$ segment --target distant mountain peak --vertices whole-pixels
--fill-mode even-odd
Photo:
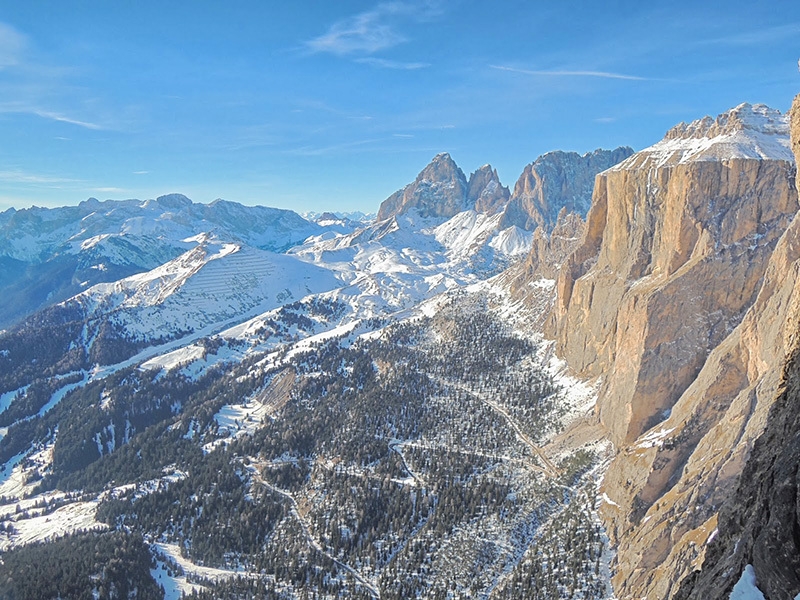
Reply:
[[[465,175],[448,153],[438,153],[425,168],[419,173],[414,182],[397,191],[384,201],[379,208],[377,219],[382,220],[405,213],[414,208],[424,217],[451,217],[466,209],[467,193],[467,181]]]
[[[457,180],[466,182],[466,178],[463,172],[460,168],[448,153],[444,152],[436,155],[417,177],[416,182],[427,181],[438,183],[449,183],[454,180]]]
[[[614,168],[619,169],[639,168],[646,162],[652,161],[658,166],[669,166],[701,161],[717,161],[735,159],[778,160],[794,162],[789,140],[788,116],[763,104],[743,103],[715,117],[707,116],[688,123],[682,122],[670,129],[661,141],[639,152]]]
[[[789,135],[788,118],[779,111],[764,104],[755,104],[743,103],[721,114],[714,119],[709,115],[688,124],[682,122],[670,129],[664,139],[685,139],[712,138],[725,135],[731,135],[741,131],[748,131],[771,135]]]
[[[163,195],[156,198],[156,203],[165,208],[176,209],[181,209],[193,204],[192,200],[180,193],[172,193]]]
[[[494,214],[501,212],[508,202],[510,195],[508,187],[502,185],[496,170],[489,164],[485,164],[470,175],[468,186],[467,199],[468,204],[473,205],[476,211],[481,213]]]
[[[516,226],[523,230],[532,231],[543,224],[549,231],[555,223],[562,207],[585,216],[591,201],[591,193],[595,175],[630,156],[634,151],[628,147],[621,147],[614,150],[600,149],[581,155],[574,152],[552,151],[539,157],[525,168],[512,193],[501,183],[496,170],[488,163],[480,167],[467,178],[449,154],[445,152],[437,154],[412,183],[397,191],[381,204],[377,217],[378,222],[416,209],[421,216],[450,218],[466,210],[492,215],[502,213],[501,228]]]
[[[581,155],[577,153],[558,150],[545,153],[526,166],[515,185],[510,199],[504,211],[501,226],[506,227],[513,225],[532,231],[541,226],[550,231],[555,225],[560,211],[566,207],[568,213],[575,212],[585,217],[591,204],[592,192],[596,175],[632,155],[634,151],[629,147],[619,147],[613,150],[598,149]]]

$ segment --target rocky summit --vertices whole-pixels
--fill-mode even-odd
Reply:
[[[548,232],[555,226],[561,208],[566,208],[568,213],[575,213],[585,218],[590,206],[595,177],[599,173],[615,165],[630,156],[634,151],[628,147],[620,147],[614,150],[605,150],[599,149],[583,155],[573,152],[554,151],[543,155],[530,164],[526,166],[515,185],[514,190],[504,214],[502,222],[505,226],[516,225],[523,229],[534,231],[537,227],[543,227]]]
[[[394,215],[403,214],[412,208],[417,209],[423,217],[452,217],[467,208],[467,199],[468,183],[463,172],[446,152],[434,157],[430,164],[421,171],[414,182],[396,192],[382,203],[377,214],[377,220],[384,220]]]
[[[309,215],[219,201],[204,206],[176,193],[144,201],[86,201],[74,208],[10,210],[0,214],[0,287],[6,298],[0,333],[0,597],[93,597],[111,590],[141,598],[439,598],[629,600],[760,598],[790,600],[800,593],[798,457],[800,453],[800,208],[795,154],[800,156],[800,96],[790,117],[763,105],[741,104],[719,115],[677,125],[649,148],[546,153],[527,165],[511,192],[488,163],[467,177],[448,153],[437,154],[412,182],[382,202],[375,218],[331,212]]]
[[[716,529],[719,507],[732,493],[754,440],[762,433],[791,344],[786,324],[793,312],[794,219],[798,204],[786,117],[761,106],[742,105],[724,114],[673,129],[661,142],[634,155],[598,177],[584,239],[559,274],[557,303],[550,326],[558,341],[558,352],[581,374],[602,379],[596,413],[619,450],[604,478],[605,501],[601,509],[618,552],[615,590],[622,597],[671,598],[682,578],[701,564],[707,541]]]

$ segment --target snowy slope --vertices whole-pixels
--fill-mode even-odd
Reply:
[[[714,118],[708,116],[688,124],[682,123],[672,128],[661,141],[639,152],[609,170],[624,170],[639,167],[644,159],[650,161],[658,167],[700,161],[712,161],[738,159],[782,160],[794,163],[794,158],[790,148],[788,116],[763,104],[752,105],[744,103]]]
[[[494,270],[529,251],[532,235],[513,226],[504,230],[499,229],[500,215],[489,215],[470,210],[464,211],[448,219],[441,217],[424,217],[414,208],[407,212],[367,226],[348,235],[331,235],[315,236],[289,252],[308,263],[322,264],[337,272],[340,278],[350,284],[336,292],[336,298],[352,307],[357,317],[364,318],[401,310],[454,287],[471,284],[486,278]]]
[[[220,330],[219,339],[226,341],[224,347],[212,355],[205,352],[203,345],[187,338],[190,343],[149,359],[145,368],[183,369],[188,376],[196,376],[214,364],[241,360],[246,354],[273,350],[291,340],[318,341],[330,335],[358,335],[375,326],[366,324],[371,319],[397,318],[437,295],[483,281],[510,260],[527,253],[533,235],[514,226],[498,231],[501,215],[488,216],[469,209],[450,218],[423,217],[413,209],[406,213],[361,228],[349,234],[326,233],[309,239],[281,258],[295,261],[306,269],[326,270],[309,290],[315,302],[335,308],[332,314],[316,314],[310,305],[297,307],[288,313],[281,306],[305,296],[296,294],[271,304],[246,303],[253,309],[239,312],[240,318],[231,318],[232,312],[221,310],[227,303],[219,300],[213,310],[204,304],[197,315],[185,307],[184,296],[193,297],[195,304],[203,294],[220,299],[228,284],[210,288],[207,282],[214,276],[197,274],[199,264],[207,264],[210,272],[219,257],[231,261],[252,251],[217,243],[213,252],[198,248],[160,269],[125,280],[125,285],[96,286],[91,294],[81,295],[86,303],[104,310],[124,308],[125,321],[117,321],[128,330],[147,335],[170,328],[188,327],[192,323],[207,323],[213,313],[217,322],[230,325]],[[299,328],[293,323],[295,311],[302,315],[303,327]],[[165,324],[147,330],[143,324],[152,321]]]
[[[17,211],[10,209],[0,214],[0,292],[7,301],[0,306],[0,328],[13,324],[26,315],[46,306],[62,301],[98,283],[115,281],[127,276],[154,269],[195,246],[183,240],[201,233],[211,233],[219,239],[273,251],[282,251],[329,228],[338,231],[342,227],[332,222],[329,227],[309,222],[293,212],[260,206],[251,207],[220,200],[207,204],[194,203],[183,195],[174,194],[151,200],[100,201],[91,199],[74,206],[49,209],[36,207]]]
[[[112,249],[107,258],[121,265],[131,261],[125,252],[145,251],[152,244],[162,250],[166,247],[186,249],[181,240],[203,232],[212,232],[218,237],[232,241],[240,241],[262,249],[282,250],[322,231],[322,227],[306,220],[291,211],[258,206],[250,207],[221,200],[206,204],[195,203],[181,194],[172,194],[152,200],[98,201],[92,198],[76,206],[50,209],[35,207],[18,211],[11,209],[0,214],[0,255],[27,262],[45,261],[56,253],[77,254],[90,250]]]
[[[329,270],[297,260],[294,256],[283,255],[201,236],[194,240],[198,246],[179,257],[151,271],[129,277],[113,283],[99,284],[74,298],[84,308],[89,319],[107,316],[134,338],[147,340],[199,330],[214,324],[242,320],[259,313],[299,299],[309,294],[331,290],[341,286],[341,282]]]

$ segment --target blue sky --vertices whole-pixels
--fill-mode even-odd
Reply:
[[[551,149],[586,151],[629,144],[637,150],[656,142],[675,123],[717,113],[743,102],[764,102],[785,112],[800,89],[800,2],[598,2],[475,1],[471,0],[305,1],[94,1],[48,2],[32,0],[0,3],[0,208],[74,204],[87,198],[148,198],[179,191],[202,203],[218,198],[299,210],[374,210],[385,197],[411,180],[437,152],[448,151],[467,174],[487,162],[496,167],[504,184],[512,186],[525,165]]]

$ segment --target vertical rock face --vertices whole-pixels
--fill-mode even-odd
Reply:
[[[633,151],[626,147],[610,151],[600,149],[582,156],[576,153],[556,151],[541,156],[525,168],[516,185],[513,196],[501,183],[496,170],[487,164],[472,173],[468,181],[462,171],[447,153],[438,154],[420,173],[415,181],[393,194],[382,203],[377,214],[378,221],[416,209],[424,217],[452,217],[461,212],[470,209],[490,215],[503,213],[499,223],[500,230],[515,226],[530,232],[541,226],[547,234],[554,228],[561,208],[585,216],[591,201],[592,185],[596,175],[631,155]]]
[[[681,580],[702,562],[706,542],[716,527],[719,507],[731,494],[755,438],[763,431],[767,412],[779,386],[781,366],[792,343],[784,323],[798,316],[798,259],[800,255],[800,221],[793,221],[798,205],[786,118],[764,106],[742,105],[722,115],[673,128],[662,142],[633,156],[598,177],[584,240],[558,274],[557,302],[549,323],[560,353],[575,370],[589,377],[603,377],[597,412],[619,450],[603,481],[608,500],[600,509],[618,551],[614,584],[618,598],[671,598]]]
[[[527,322],[535,331],[541,331],[555,301],[555,280],[559,269],[579,244],[585,232],[586,222],[576,213],[568,213],[564,207],[559,214],[555,225],[549,234],[541,227],[537,228],[532,236],[531,248],[525,259],[508,269],[498,278],[499,282],[510,290],[513,298],[528,307]]]
[[[585,218],[590,206],[595,176],[630,156],[634,151],[627,147],[621,147],[614,150],[599,150],[582,155],[572,152],[553,151],[541,156],[534,162],[526,166],[517,182],[501,222],[501,227],[516,226],[530,231],[542,226],[548,233],[554,227],[561,209],[566,208],[568,213],[577,213]]]
[[[769,257],[797,208],[786,118],[766,107],[743,105],[713,120],[707,119],[673,129],[662,142],[635,155],[598,176],[585,239],[561,271],[558,283],[559,298],[554,317],[560,352],[577,372],[589,377],[605,375],[599,412],[617,445],[632,441],[665,415],[697,375],[709,352],[732,331],[754,300]]]
[[[497,172],[490,165],[486,164],[471,174],[468,185],[467,198],[467,204],[473,206],[477,212],[492,215],[502,211],[508,203],[510,195],[509,188],[501,185]]]
[[[420,172],[415,181],[392,195],[381,204],[377,216],[377,220],[383,220],[395,215],[404,213],[415,207],[422,216],[451,217],[467,209],[467,191],[468,185],[465,175],[448,153],[441,153],[434,157],[431,163]]]
[[[727,598],[747,563],[753,565],[759,587],[770,600],[794,598],[800,591],[800,443],[800,356],[798,349],[800,318],[800,217],[797,217],[783,236],[770,263],[768,273],[757,304],[745,319],[755,326],[737,340],[741,349],[773,348],[773,354],[761,358],[776,361],[766,365],[770,375],[756,392],[750,418],[760,425],[769,410],[764,432],[755,443],[735,491],[725,501],[720,511],[717,534],[709,545],[701,570],[691,574],[682,584],[676,598],[698,600]],[[796,157],[800,162],[800,96],[796,96],[791,113],[792,145]],[[785,384],[779,387],[778,376],[787,354],[791,354],[784,373]],[[751,344],[743,344],[747,337],[751,337]],[[772,396],[778,398],[772,406]]]
[[[586,228],[586,222],[576,213],[568,213],[566,207],[562,209],[551,232],[547,234],[541,226],[534,232],[531,250],[526,258],[520,278],[520,283],[528,284],[540,278],[553,279],[557,277],[560,268],[564,264],[583,238]]]

